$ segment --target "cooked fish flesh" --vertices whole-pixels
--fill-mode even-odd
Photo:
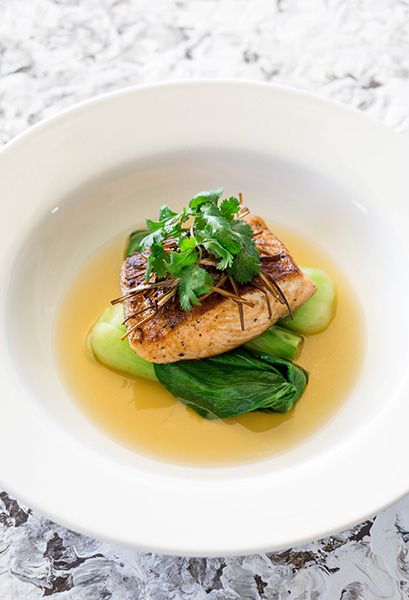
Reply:
[[[256,233],[254,239],[261,255],[262,270],[265,274],[264,281],[257,276],[250,284],[239,286],[240,296],[251,304],[242,304],[243,330],[236,300],[214,293],[203,299],[201,305],[187,312],[181,308],[177,298],[166,305],[149,319],[153,311],[148,299],[141,294],[125,299],[123,304],[125,320],[129,335],[130,346],[142,357],[154,363],[165,363],[183,360],[204,358],[231,350],[259,335],[280,319],[289,314],[289,309],[294,310],[306,302],[315,291],[315,285],[299,268],[284,245],[268,228],[265,222],[259,216],[251,216],[246,219]],[[137,253],[124,260],[121,272],[121,291],[124,296],[137,286],[144,284],[144,270],[146,263],[146,254]],[[268,282],[270,291],[266,294],[262,289]],[[288,305],[284,302],[279,290],[284,296]],[[166,294],[159,291],[159,298]]]

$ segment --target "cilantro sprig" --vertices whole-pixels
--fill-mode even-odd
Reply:
[[[224,272],[240,284],[247,283],[260,272],[260,256],[253,239],[253,231],[250,225],[239,218],[241,209],[239,199],[232,197],[222,200],[223,187],[197,193],[190,201],[188,207],[177,213],[165,204],[160,210],[158,222],[147,218],[146,223],[148,232],[143,238],[138,231],[131,235],[128,255],[137,251],[148,251],[147,266],[145,276],[146,281],[150,281],[154,274],[159,281],[168,277],[176,279],[180,305],[186,311],[200,304],[200,296],[211,292],[214,282],[211,273],[202,266],[205,258],[213,260],[215,271]]]

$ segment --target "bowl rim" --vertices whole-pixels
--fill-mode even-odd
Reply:
[[[208,537],[202,542],[200,531],[205,537],[205,528],[203,524],[187,544],[185,536],[181,545],[174,537],[174,531],[162,535],[150,536],[147,529],[138,540],[133,540],[124,529],[125,520],[121,519],[114,520],[104,530],[100,523],[90,525],[88,519],[91,512],[76,515],[73,521],[64,508],[62,512],[50,498],[44,503],[40,493],[26,490],[17,480],[4,480],[0,472],[1,483],[11,492],[36,509],[69,528],[81,531],[95,537],[102,537],[115,543],[121,542],[127,545],[136,545],[141,550],[172,554],[202,556],[238,555],[298,545],[349,527],[371,516],[409,492],[409,482],[397,482],[389,487],[385,484],[381,494],[375,495],[352,513],[350,507],[330,526],[326,520],[319,526],[302,526],[302,521],[291,527],[283,544],[282,537],[278,545],[271,544],[271,532],[267,526],[265,534],[240,542],[227,539],[212,545]],[[7,155],[15,152],[31,138],[46,134],[49,129],[59,126],[83,110],[91,110],[99,104],[114,102],[117,98],[142,94],[153,90],[160,94],[174,88],[197,89],[204,86],[234,86],[238,89],[250,88],[265,90],[272,94],[288,95],[329,108],[334,113],[341,113],[356,122],[364,120],[372,129],[376,128],[381,136],[392,145],[402,137],[374,118],[353,108],[308,92],[281,85],[241,80],[201,79],[160,82],[128,87],[103,94],[79,103],[41,121],[8,142],[0,151],[0,164]],[[177,491],[167,482],[175,495],[186,502],[195,500],[200,493],[212,507],[216,508],[214,492],[206,489],[206,480],[197,479],[194,486],[188,483]],[[226,495],[231,501],[237,493],[242,494],[242,501],[251,497],[258,488],[260,495],[269,488],[268,477],[259,477],[254,488],[249,493],[247,480],[237,480]],[[148,511],[160,508],[159,502],[152,508],[150,501],[156,492],[160,495],[164,491],[162,483],[145,476],[143,483],[148,491],[146,496],[141,503]],[[323,465],[313,459],[309,464],[309,474],[319,477]],[[378,418],[372,425],[373,433],[381,440],[385,438],[382,424]],[[354,441],[354,452],[364,451],[366,438],[363,434],[362,438]],[[75,443],[70,450],[81,461],[82,447]],[[281,474],[283,484],[292,486],[286,471]],[[120,474],[124,481],[128,481],[129,469],[124,467]],[[95,464],[95,474],[103,476],[104,468]],[[386,480],[386,472],[391,463],[385,461],[381,467]],[[22,461],[16,461],[15,469],[24,469]],[[320,521],[320,515],[312,512],[314,519]],[[308,498],[309,507],[314,507],[313,499]],[[109,497],[111,501],[116,497],[111,491]],[[395,441],[401,437],[395,433]],[[396,443],[396,455],[400,446]],[[352,480],[358,481],[356,473]],[[350,449],[347,454],[353,459]],[[394,455],[391,447],[389,454]],[[389,477],[390,484],[394,481]]]
[[[356,115],[370,123],[397,137],[402,137],[402,134],[396,132],[384,123],[373,116],[354,107],[343,103],[337,100],[328,98],[317,93],[306,90],[282,83],[272,83],[247,79],[241,79],[225,78],[221,79],[213,78],[207,78],[189,79],[181,78],[176,80],[155,81],[151,82],[131,85],[115,90],[108,91],[75,103],[53,114],[46,116],[13,137],[2,146],[0,146],[0,157],[22,141],[25,142],[29,137],[41,132],[52,126],[62,119],[70,116],[88,107],[92,107],[118,97],[139,92],[154,90],[163,90],[182,87],[223,86],[250,87],[271,90],[309,99],[328,107],[336,107],[346,114]]]

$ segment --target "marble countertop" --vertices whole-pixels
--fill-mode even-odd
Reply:
[[[0,143],[4,143],[39,120],[77,102],[103,92],[146,82],[185,78],[241,78],[288,84],[318,93],[366,111],[400,132],[409,128],[409,0],[117,0],[0,0]],[[6,600],[31,600],[47,597],[75,600],[202,600],[284,600],[376,600],[409,598],[409,497],[350,530],[307,545],[268,554],[236,558],[201,559],[160,556],[117,546],[70,531],[31,510],[5,491],[0,491],[0,598]]]

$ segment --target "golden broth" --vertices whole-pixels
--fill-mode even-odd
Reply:
[[[302,442],[327,421],[339,408],[354,382],[360,367],[363,351],[363,329],[359,305],[346,281],[335,267],[316,247],[296,233],[274,225],[274,232],[284,240],[290,251],[301,264],[323,268],[330,274],[337,286],[337,309],[335,318],[327,330],[307,338],[298,362],[311,373],[308,387],[293,411],[285,415],[252,413],[224,421],[207,421],[179,402],[159,383],[124,377],[100,365],[86,346],[85,340],[90,328],[111,299],[119,295],[118,281],[124,245],[123,238],[114,240],[99,250],[77,275],[63,300],[57,319],[57,353],[62,376],[73,397],[92,420],[108,434],[124,445],[140,452],[173,462],[207,465],[235,463],[252,461],[279,453]]]

